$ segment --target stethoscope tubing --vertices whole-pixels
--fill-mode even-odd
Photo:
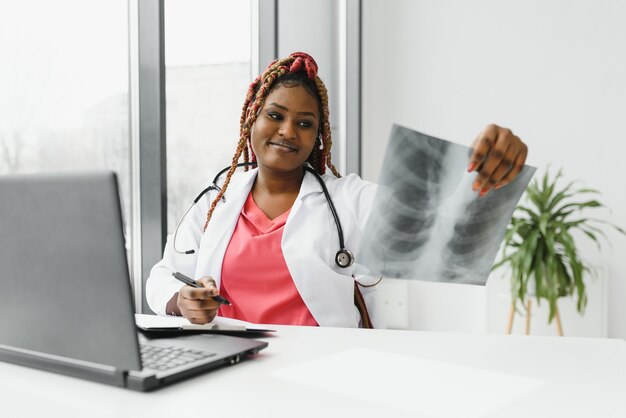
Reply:
[[[345,249],[343,231],[336,209],[325,184],[322,178],[314,169],[305,164],[304,169],[314,175],[321,187],[336,225],[340,249],[337,254],[335,260],[338,266],[344,268],[353,264],[354,258],[351,252]],[[221,191],[221,187],[217,186],[218,179],[232,167],[228,166],[218,172],[210,185],[200,192],[188,208],[180,219],[176,227],[173,238],[173,248],[176,253],[189,255],[195,253],[195,250],[180,251],[176,249],[176,240],[178,231],[183,221],[189,212],[193,207],[205,194],[211,190]],[[237,168],[243,167],[256,166],[257,162],[249,162],[245,163],[238,163]],[[347,261],[339,261],[341,253],[347,257]]]

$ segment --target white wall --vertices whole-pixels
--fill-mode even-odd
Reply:
[[[546,166],[563,167],[567,179],[579,179],[602,192],[602,200],[614,211],[600,215],[626,227],[626,196],[623,183],[626,176],[626,56],[626,2],[615,0],[514,0],[433,1],[419,0],[363,0],[363,156],[364,178],[377,180],[391,124],[395,122],[437,136],[468,145],[484,125],[492,122],[512,128],[530,147],[528,163],[539,168],[537,175],[542,175]],[[437,285],[409,282],[410,328],[503,332],[509,302],[506,281],[494,274],[485,289],[456,285]],[[609,232],[613,244],[599,252],[586,242],[578,242],[587,258],[601,268],[602,281],[591,284],[590,311],[582,319],[566,307],[562,307],[566,335],[626,337],[626,268],[622,262],[626,251],[626,238]],[[551,333],[546,326],[535,329],[537,333]],[[544,319],[535,317],[532,324],[543,323]]]

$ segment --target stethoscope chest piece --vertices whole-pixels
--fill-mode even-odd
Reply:
[[[335,261],[338,266],[342,268],[346,268],[350,266],[354,263],[354,257],[351,252],[345,249],[342,249],[337,252],[335,257]]]

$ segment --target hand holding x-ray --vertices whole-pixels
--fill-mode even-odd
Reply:
[[[479,196],[483,196],[493,189],[498,189],[510,183],[522,171],[527,154],[528,148],[510,129],[500,127],[494,124],[490,124],[478,135],[472,145],[473,150],[469,162],[468,171],[478,171],[473,183],[472,189],[479,192]]]
[[[471,148],[432,137],[394,124],[386,152],[379,183],[380,187],[365,232],[367,240],[359,254],[359,262],[373,273],[388,277],[443,282],[485,284],[503,238],[508,223],[521,196],[535,171],[533,167],[525,166],[510,183],[481,196],[474,184],[480,174],[468,171],[472,154]]]

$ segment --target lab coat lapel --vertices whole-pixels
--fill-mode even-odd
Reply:
[[[319,193],[323,191],[318,181],[312,173],[305,171],[305,175],[303,179],[299,193],[290,211],[287,222],[294,217],[302,206],[302,200],[308,195],[312,193]]]
[[[350,276],[341,275],[328,268],[328,259],[320,255],[319,251],[311,247],[311,228],[315,229],[315,234],[320,234],[323,242],[329,213],[326,208],[315,205],[316,209],[312,213],[311,204],[306,201],[314,195],[320,195],[324,192],[317,179],[312,173],[306,172],[299,194],[291,209],[285,228],[282,241],[283,255],[292,276],[294,283],[307,307],[320,326],[354,326],[354,322],[343,318],[349,318],[354,308],[351,303],[345,303],[346,298],[351,301],[353,289],[353,281]],[[321,289],[327,289],[329,292],[320,297]],[[342,315],[337,315],[338,311],[343,309],[347,311]],[[318,219],[320,212],[324,214],[322,222]],[[333,222],[331,231],[335,231]],[[325,241],[322,245],[328,245]]]
[[[218,289],[220,285],[222,264],[225,252],[229,243],[243,207],[256,178],[257,169],[246,172],[238,173],[232,177],[231,182],[225,194],[225,202],[218,202],[211,219],[201,241],[196,273],[196,277],[211,276],[216,282]]]

